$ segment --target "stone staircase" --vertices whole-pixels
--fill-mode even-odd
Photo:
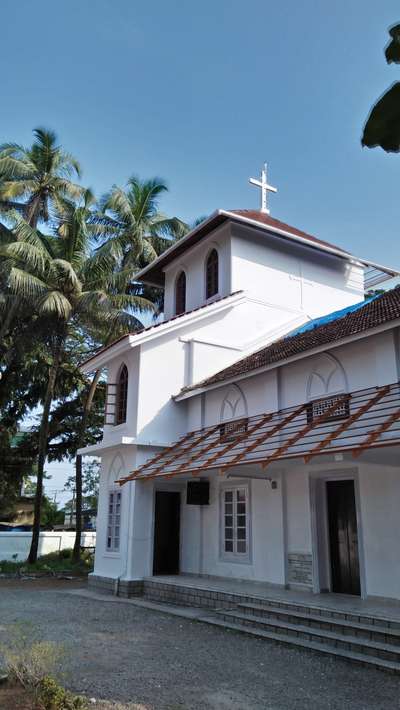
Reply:
[[[197,616],[199,621],[215,626],[253,635],[257,637],[311,650],[391,672],[400,674],[400,620],[355,611],[341,610],[337,607],[333,607],[301,603],[280,598],[251,596],[217,589],[187,585],[161,583],[144,580],[144,597],[167,604],[175,604],[206,609],[205,613]]]

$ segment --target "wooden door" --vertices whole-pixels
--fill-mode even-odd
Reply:
[[[345,480],[341,481],[327,481],[327,495],[331,564],[332,592],[360,595],[360,580],[358,546],[358,536],[354,484],[354,480]]]
[[[153,575],[175,574],[179,573],[180,524],[180,492],[157,491],[155,499],[154,553],[153,560]]]

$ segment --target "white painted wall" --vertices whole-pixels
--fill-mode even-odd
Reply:
[[[393,467],[369,464],[362,466],[360,474],[360,493],[367,590],[368,595],[375,596],[392,597],[400,600],[400,555],[399,532],[400,488],[400,466]]]
[[[122,436],[135,437],[137,433],[138,407],[138,394],[140,375],[140,347],[136,348],[127,348],[122,356],[112,358],[109,363],[107,369],[107,383],[117,384],[118,380],[118,375],[124,363],[128,370],[128,386],[127,417],[126,422],[116,426],[112,425],[104,425],[103,438],[109,441],[113,439],[119,440]]]
[[[363,269],[336,257],[290,242],[244,226],[234,225],[232,229],[231,251],[232,265],[231,290],[247,289],[255,297],[271,303],[276,303],[280,308],[287,307],[301,311],[312,318],[364,300]]]
[[[346,478],[346,471],[349,478],[354,478],[356,482],[356,504],[359,505],[358,516],[359,553],[360,557],[361,573],[365,575],[364,583],[367,596],[376,596],[400,599],[400,548],[398,544],[398,537],[400,497],[400,472],[399,467],[361,462],[350,462],[307,465],[299,464],[288,467],[286,471],[287,548],[289,553],[299,553],[313,554],[311,527],[310,490],[310,476],[333,480],[335,477]]]
[[[276,490],[272,490],[270,484],[260,480],[219,478],[215,472],[210,477],[210,506],[188,506],[183,502],[181,521],[181,572],[263,581],[281,585],[284,584],[284,558],[282,512],[282,493],[280,484]],[[250,537],[251,553],[249,562],[234,562],[225,560],[221,551],[222,532],[220,510],[222,489],[237,485],[249,485],[251,522]]]
[[[303,358],[289,364],[283,364],[273,369],[236,380],[247,403],[249,416],[294,406],[315,398],[345,390],[353,391],[377,385],[389,384],[398,380],[398,364],[393,331],[389,330],[382,333],[366,337],[336,348],[332,347],[324,353],[313,355],[305,354]],[[188,411],[192,413],[200,411],[200,396],[204,397],[205,425],[210,426],[218,421],[221,405],[229,385],[222,383],[219,387],[209,390],[202,395],[196,395],[188,401]],[[311,381],[313,373],[317,375],[321,382]]]
[[[19,562],[27,560],[31,543],[31,533],[27,532],[0,532],[0,561],[14,561]],[[38,552],[39,557],[52,552],[56,552],[65,549],[72,549],[75,541],[75,532],[61,531],[45,531],[40,533]],[[95,547],[96,543],[96,532],[83,532],[81,539],[81,545],[84,547]]]
[[[165,287],[164,310],[165,320],[175,315],[175,283],[180,272],[185,270],[186,278],[186,310],[191,310],[200,306],[206,302],[205,278],[205,266],[208,255],[213,248],[217,250],[219,257],[219,296],[225,297],[232,292],[230,269],[230,225],[226,224],[212,232],[197,245],[169,264],[165,271]]]
[[[131,505],[131,484],[129,483],[122,487],[121,510],[121,543],[119,552],[107,551],[106,544],[108,509],[108,498],[110,490],[117,490],[116,480],[128,474],[135,461],[135,449],[132,445],[123,448],[105,452],[102,457],[99,486],[98,511],[97,543],[96,547],[94,573],[97,575],[115,578],[122,576],[126,570],[128,557],[129,519],[129,513]]]

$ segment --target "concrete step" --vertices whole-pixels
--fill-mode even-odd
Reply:
[[[341,609],[337,607],[326,607],[315,604],[311,602],[307,604],[290,601],[285,601],[275,598],[254,598],[250,600],[239,601],[238,604],[247,603],[264,607],[270,607],[290,611],[301,614],[311,614],[321,618],[330,620],[334,619],[347,621],[351,623],[388,629],[400,631],[400,620],[397,620],[379,615],[368,614],[360,610],[360,612],[352,610]]]
[[[274,641],[288,645],[292,647],[296,647],[324,654],[365,666],[372,667],[389,672],[399,674],[400,672],[400,663],[395,661],[390,661],[386,659],[333,646],[318,642],[308,641],[302,638],[278,633],[236,623],[231,620],[229,621],[217,616],[205,616],[201,618],[202,622],[225,629],[247,634],[267,640]]]
[[[144,582],[144,596],[154,601],[212,609],[219,608],[233,608],[243,604],[256,605],[295,612],[297,614],[306,614],[321,617],[320,619],[341,620],[354,624],[376,627],[380,630],[387,629],[400,631],[400,620],[364,612],[352,608],[351,601],[340,609],[334,606],[323,606],[312,602],[312,595],[310,595],[310,601],[306,603],[287,600],[281,597],[251,595],[246,592],[227,591],[211,586],[196,586],[195,582],[191,584],[175,583],[146,578]]]
[[[314,628],[301,623],[290,623],[283,620],[246,614],[238,610],[228,611],[224,610],[219,612],[218,616],[228,623],[232,622],[247,627],[260,629],[280,635],[288,636],[310,642],[330,646],[345,651],[349,651],[368,656],[373,656],[383,660],[400,663],[400,646],[371,640],[351,635],[345,635],[340,632]]]
[[[316,614],[314,609],[307,612],[283,608],[270,605],[246,603],[240,603],[237,608],[250,617],[254,616],[265,618],[272,618],[293,624],[299,623],[313,629],[322,629],[328,631],[333,631],[340,633],[344,636],[354,636],[364,638],[373,641],[400,646],[400,630],[379,625],[379,618],[376,618],[376,623],[372,624],[364,624],[348,620],[342,616],[338,618],[332,617],[327,617],[320,614]]]

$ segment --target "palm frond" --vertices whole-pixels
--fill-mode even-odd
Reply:
[[[12,292],[17,295],[28,300],[32,297],[36,297],[41,295],[47,291],[47,286],[45,282],[36,276],[16,267],[12,267],[9,276],[9,286]]]
[[[41,276],[43,276],[46,267],[49,263],[48,257],[44,250],[25,242],[15,242],[6,245],[0,249],[0,254],[22,264],[25,269],[32,270]]]
[[[72,264],[68,260],[64,259],[56,258],[51,262],[51,268],[54,273],[56,277],[59,277],[66,281],[74,290],[74,291],[79,293],[82,288],[82,284],[75,271]]]
[[[52,315],[62,320],[67,321],[72,312],[72,305],[67,297],[60,291],[56,290],[52,290],[45,295],[38,303],[38,313],[45,315]]]

